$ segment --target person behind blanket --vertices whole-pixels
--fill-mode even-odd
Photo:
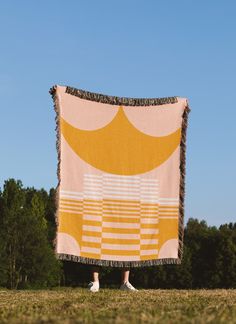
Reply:
[[[129,281],[130,268],[123,268],[121,271],[121,281],[120,290],[137,291],[138,291]],[[89,291],[94,292],[98,292],[99,290],[100,285],[99,284],[99,273],[100,267],[98,266],[91,266],[92,281],[88,284],[88,287]]]

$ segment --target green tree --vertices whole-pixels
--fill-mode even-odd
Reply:
[[[52,249],[49,244],[47,238],[47,222],[45,218],[45,204],[41,193],[32,188],[24,189],[21,180],[8,179],[4,184],[3,192],[1,193],[0,204],[0,220],[1,226],[0,230],[1,262],[5,266],[0,269],[1,273],[0,278],[4,279],[3,284],[12,289],[17,289],[18,287],[41,286],[48,286],[58,284],[60,276],[61,267],[61,263],[56,259]]]

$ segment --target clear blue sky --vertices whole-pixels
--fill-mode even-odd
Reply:
[[[236,34],[236,1],[207,0],[192,1],[128,0],[111,1],[69,0],[16,1],[0,1],[0,103],[1,115],[0,138],[0,188],[10,176],[22,180],[24,185],[48,190],[57,184],[56,169],[57,165],[55,119],[52,100],[48,92],[50,87],[55,84],[68,85],[91,91],[120,96],[137,97],[152,97],[179,96],[188,98],[192,110],[189,115],[189,123],[187,143],[186,178],[186,204],[185,223],[189,217],[204,219],[212,226],[236,220]]]

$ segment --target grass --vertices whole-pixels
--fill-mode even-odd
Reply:
[[[221,323],[236,323],[236,290],[149,290],[141,289],[137,292],[126,292],[115,289],[107,289],[100,288],[100,292],[92,293],[85,288],[56,288],[51,290],[21,290],[13,291],[0,289],[0,323],[123,323]]]

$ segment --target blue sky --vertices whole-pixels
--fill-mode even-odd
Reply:
[[[0,103],[1,115],[0,138],[1,157],[0,162],[0,188],[5,180],[11,177],[22,180],[24,186],[49,189],[57,184],[56,170],[57,164],[55,122],[55,114],[52,101],[48,92],[50,87],[55,84],[68,85],[95,92],[119,96],[138,97],[156,97],[175,96],[188,97],[191,109],[187,137],[185,224],[189,217],[204,219],[211,225],[218,225],[236,220],[236,173],[235,169],[236,163],[236,36],[236,1],[190,1],[129,0],[109,1],[52,0],[30,1],[0,1]]]

